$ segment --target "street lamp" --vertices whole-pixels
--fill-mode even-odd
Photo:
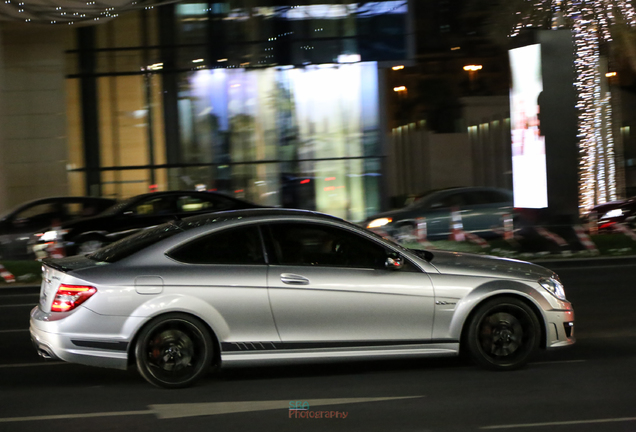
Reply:
[[[473,64],[469,65],[464,65],[463,70],[468,72],[469,73],[469,77],[470,89],[472,92],[474,89],[474,85],[475,75],[478,71],[482,69],[483,67],[482,65],[478,65]]]

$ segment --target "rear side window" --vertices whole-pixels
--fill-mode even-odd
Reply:
[[[168,256],[180,262],[194,264],[241,264],[246,265],[265,264],[262,244],[258,228],[253,227],[224,230],[220,232],[197,238],[169,252]]]

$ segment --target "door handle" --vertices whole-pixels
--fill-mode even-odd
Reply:
[[[281,281],[286,284],[297,285],[308,285],[310,280],[302,276],[293,274],[281,274]]]

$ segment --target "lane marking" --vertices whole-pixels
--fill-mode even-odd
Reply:
[[[33,307],[38,305],[36,304],[30,303],[28,304],[22,304],[4,305],[0,305],[0,308],[19,307]]]
[[[590,420],[576,420],[570,421],[552,422],[536,423],[520,424],[502,425],[488,426],[480,427],[480,429],[496,429],[519,428],[538,427],[567,425],[590,424],[618,422],[636,421],[636,417],[625,417],[621,418],[594,419]]]
[[[27,332],[30,330],[28,329],[15,329],[11,330],[0,330],[0,333],[12,333],[23,332]]]
[[[20,417],[6,418],[0,418],[0,423],[20,422],[50,420],[73,419],[99,417],[131,416],[134,415],[152,415],[153,411],[122,411],[118,412],[100,412],[94,413],[72,414],[53,415],[41,416]]]
[[[53,361],[51,362],[47,362],[29,363],[7,364],[0,364],[0,368],[11,368],[30,367],[45,366],[66,364],[70,365],[73,363],[61,362]]]
[[[148,405],[149,410],[137,411],[101,412],[36,416],[0,418],[0,423],[23,422],[49,420],[72,419],[142,415],[154,415],[159,419],[168,419],[238,413],[283,409],[289,409],[289,400],[277,400],[275,401],[258,401],[224,402],[180,404],[168,404]],[[347,398],[318,399],[307,400],[310,407],[315,407],[346,404],[399,400],[421,398],[426,396],[408,396],[404,397]]]
[[[150,405],[149,408],[153,410],[159,419],[168,419],[188,417],[225,414],[247,412],[281,409],[289,409],[289,400],[278,400],[276,401],[261,401],[227,402],[203,403]],[[425,396],[411,396],[407,397],[388,397],[366,398],[336,398],[307,400],[310,407],[337,405],[344,404],[399,400],[407,399],[420,398]]]

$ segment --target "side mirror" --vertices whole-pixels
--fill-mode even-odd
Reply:
[[[392,270],[400,270],[404,265],[403,258],[396,254],[392,255],[389,255],[386,260],[385,265],[387,269]]]

